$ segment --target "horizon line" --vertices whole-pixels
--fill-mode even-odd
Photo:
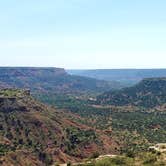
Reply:
[[[128,68],[130,67],[126,68],[124,67],[120,68],[122,67],[116,68],[69,68],[61,67],[57,66],[59,67],[51,66],[0,66],[0,68],[59,68],[67,70],[165,70],[166,68],[165,66],[165,68],[163,67],[157,67],[141,68],[137,67],[139,68],[132,68],[134,67]]]

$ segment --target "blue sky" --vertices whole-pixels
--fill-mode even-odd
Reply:
[[[76,68],[161,68],[165,68],[166,56],[166,0],[46,0],[5,0],[0,3],[0,66],[51,66],[69,68],[67,69]]]

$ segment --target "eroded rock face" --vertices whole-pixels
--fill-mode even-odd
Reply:
[[[24,90],[23,89],[23,94],[27,96],[30,96],[31,94],[30,90],[28,89]]]
[[[0,98],[0,112],[4,112],[8,113],[6,112],[19,111],[27,111],[26,107],[18,103],[17,98]]]
[[[0,112],[4,112],[8,113],[6,112],[19,111],[27,111],[26,107],[24,105],[21,101],[21,99],[23,99],[28,96],[30,96],[30,90],[22,90],[12,89],[14,90],[8,89],[2,89],[4,90],[0,90]]]

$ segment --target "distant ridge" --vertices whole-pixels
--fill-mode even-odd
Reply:
[[[98,96],[98,99],[97,99],[100,104],[108,104],[112,105],[119,106],[131,105],[144,107],[148,108],[152,108],[156,106],[161,105],[166,103],[166,77],[161,77],[163,78],[148,78],[144,79],[139,83],[132,87],[121,89],[123,90],[112,91],[106,92],[102,95]]]
[[[166,77],[166,69],[95,69],[97,70],[93,69],[95,70],[67,70],[67,72],[74,75],[87,76],[92,78],[104,80],[111,81],[121,81],[119,82],[125,83],[131,85],[137,83],[141,80],[145,78],[156,77]]]
[[[73,93],[78,94],[76,93],[95,92],[103,92],[109,89],[121,88],[122,87],[119,83],[114,81],[112,82],[103,81],[92,78],[85,77],[79,76],[74,76],[69,74],[62,68],[52,68],[32,67],[0,67],[0,87],[4,87],[21,88],[27,88],[32,90],[32,92],[36,92],[36,91],[40,92],[63,93]]]

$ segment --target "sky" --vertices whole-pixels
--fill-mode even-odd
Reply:
[[[166,68],[166,0],[6,0],[0,2],[0,66],[25,66],[62,67],[68,69],[87,69],[138,68]]]

